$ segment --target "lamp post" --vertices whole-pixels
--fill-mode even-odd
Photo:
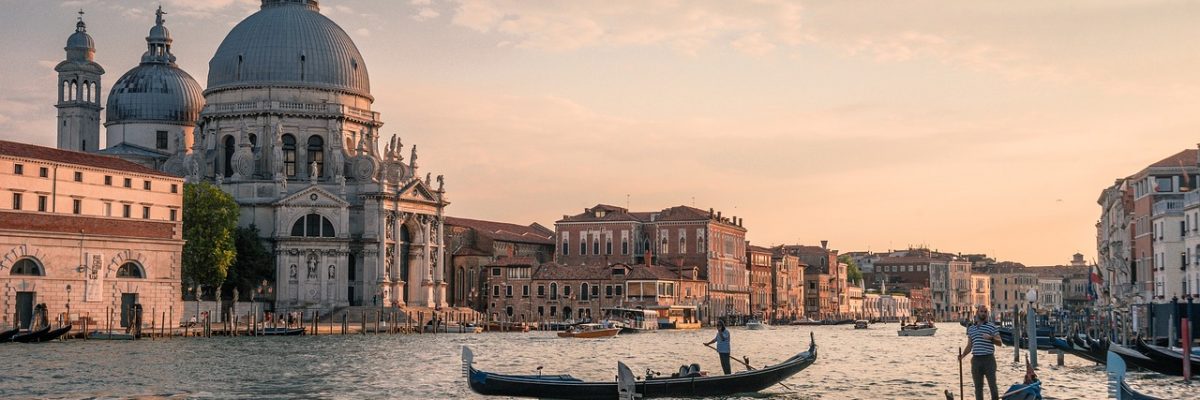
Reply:
[[[1038,296],[1036,288],[1031,288],[1026,292],[1025,299],[1029,304],[1026,321],[1027,327],[1029,355],[1028,359],[1032,368],[1037,369],[1037,355],[1036,351],[1037,347],[1035,302],[1036,304]],[[1019,340],[1014,340],[1019,345]]]
[[[65,288],[67,294],[66,311],[66,315],[65,317],[66,321],[63,321],[67,324],[70,324],[70,306],[72,286],[68,283]]]

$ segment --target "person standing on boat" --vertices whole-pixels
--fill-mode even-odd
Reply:
[[[996,381],[996,372],[995,345],[1000,345],[1000,340],[997,327],[989,322],[987,307],[981,306],[977,309],[974,323],[967,328],[968,342],[964,352],[958,355],[960,362],[968,353],[972,355],[971,372],[975,390],[976,400],[983,400],[983,382],[986,377],[992,400],[998,400],[999,396]]]
[[[724,320],[718,320],[718,330],[716,335],[713,340],[703,343],[707,346],[715,342],[717,345],[716,349],[719,355],[723,371],[727,375],[731,374],[730,355],[731,351],[730,346],[730,334],[725,325]]]

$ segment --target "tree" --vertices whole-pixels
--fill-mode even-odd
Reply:
[[[258,287],[263,280],[273,280],[274,274],[273,268],[274,264],[271,253],[267,250],[259,236],[259,229],[253,224],[245,228],[237,228],[235,232],[235,239],[236,257],[228,272],[226,290],[231,290],[235,288],[241,293],[248,293]]]
[[[215,287],[222,285],[226,278],[228,269],[235,259],[236,253],[234,238],[239,212],[239,207],[232,197],[215,186],[207,183],[190,183],[184,185],[183,213],[184,241],[182,260],[182,273],[185,285],[204,285]]]
[[[853,258],[848,255],[842,255],[838,257],[838,262],[847,264],[847,280],[855,284],[861,284],[863,280],[863,276],[857,264]]]

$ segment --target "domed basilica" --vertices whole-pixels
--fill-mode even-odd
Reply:
[[[239,226],[256,225],[275,257],[277,307],[329,309],[354,305],[442,307],[447,303],[444,277],[443,210],[447,204],[441,176],[419,175],[416,145],[406,151],[397,136],[383,137],[381,115],[371,109],[373,101],[366,63],[351,38],[336,23],[321,14],[317,0],[262,0],[261,9],[240,22],[227,34],[210,60],[206,89],[176,65],[172,38],[160,9],[146,39],[147,48],[138,65],[120,77],[109,91],[106,106],[100,107],[102,67],[94,61],[95,45],[81,18],[66,45],[67,59],[59,64],[58,148],[108,154],[200,182],[211,182],[233,196],[241,207]],[[99,113],[104,109],[106,146],[100,148]]]

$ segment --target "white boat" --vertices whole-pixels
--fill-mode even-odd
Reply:
[[[898,333],[899,336],[934,336],[937,330],[937,328],[930,323],[923,323],[919,324],[902,326]]]
[[[764,330],[769,329],[769,325],[762,321],[757,319],[752,319],[745,324],[745,327],[749,330]]]

